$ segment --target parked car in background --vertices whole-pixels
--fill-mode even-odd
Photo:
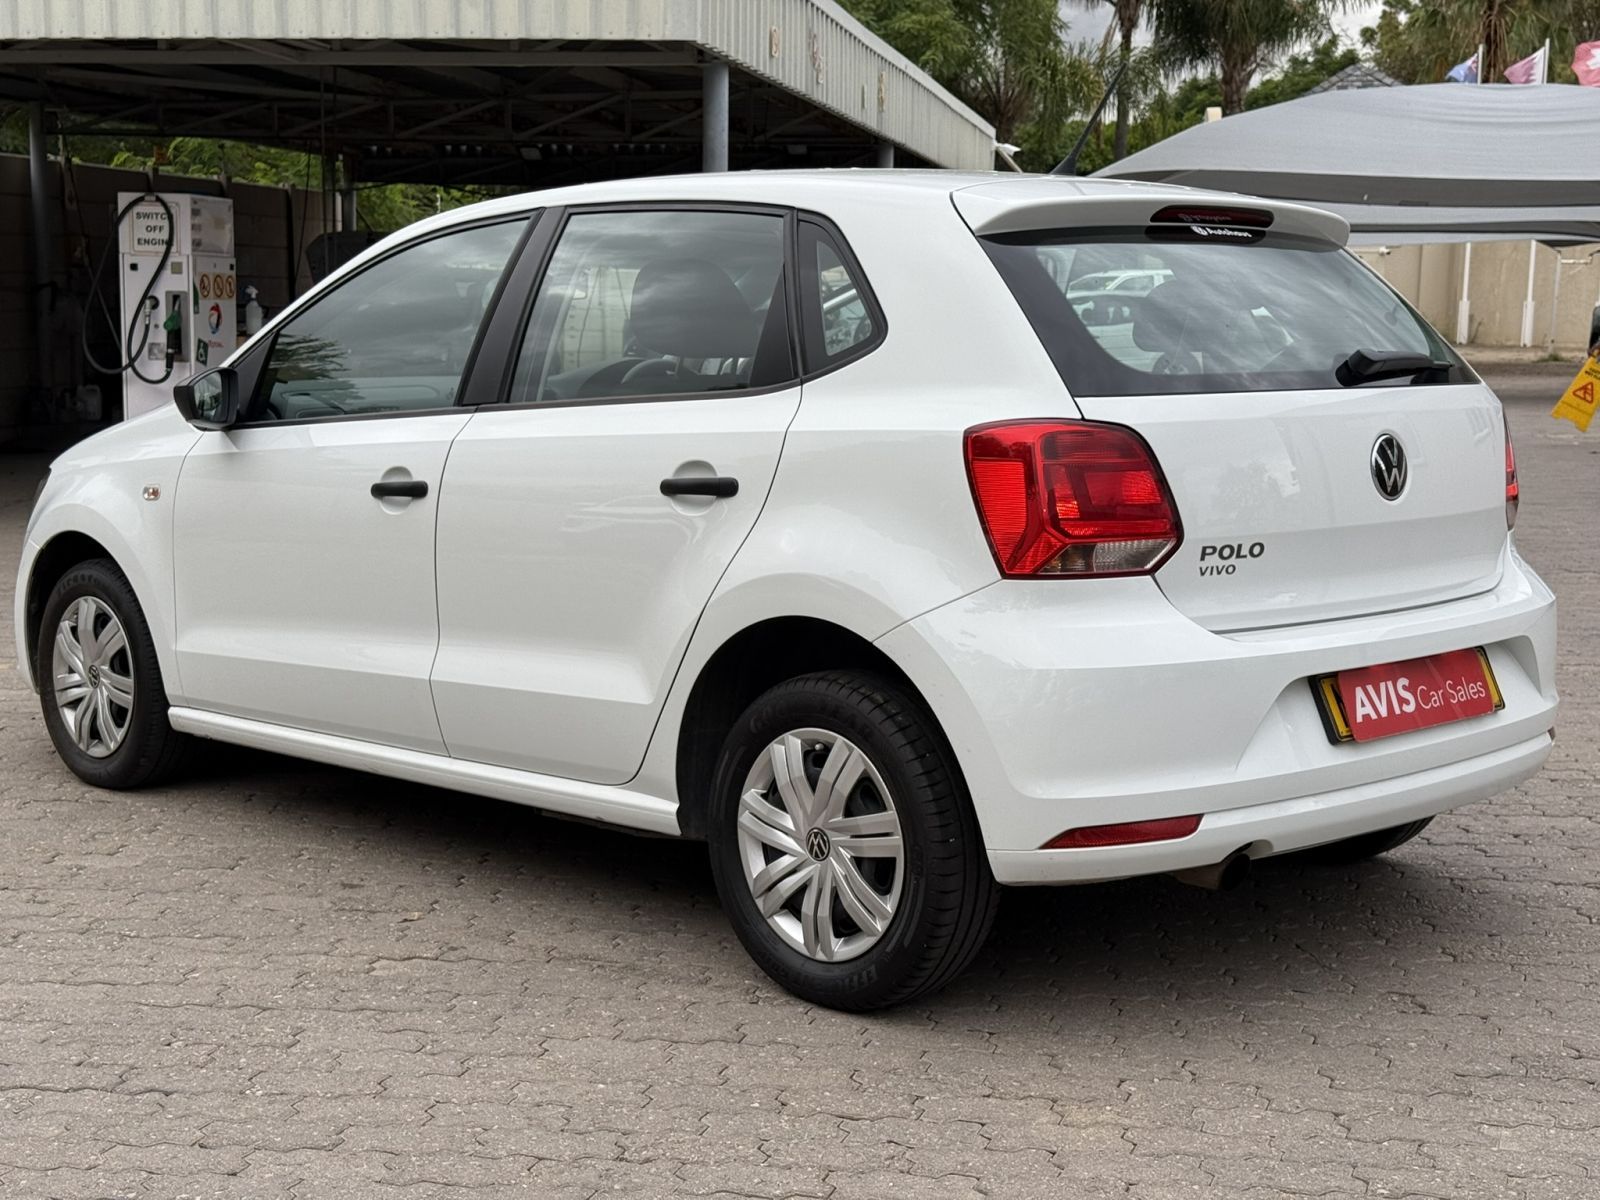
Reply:
[[[1499,401],[1407,304],[1344,251],[1344,221],[1304,206],[1134,184],[946,173],[814,172],[630,180],[506,198],[436,216],[386,239],[332,275],[164,409],[89,439],[56,460],[29,522],[16,591],[17,646],[58,753],[83,780],[133,788],[167,777],[195,736],[261,748],[704,842],[733,930],[767,974],[808,1001],[857,1010],[899,1003],[951,980],[984,944],[1001,885],[1077,883],[1156,873],[1227,887],[1256,860],[1297,852],[1344,864],[1396,848],[1446,809],[1511,788],[1546,760],[1554,727],[1554,600],[1514,544],[1519,483]],[[1120,304],[1114,323],[1085,318],[1089,295]]]

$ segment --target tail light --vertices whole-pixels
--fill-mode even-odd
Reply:
[[[1520,496],[1520,489],[1516,466],[1513,444],[1508,423],[1505,428],[1505,467],[1506,471],[1505,498],[1506,521],[1508,530],[1514,529]]]
[[[1002,575],[1011,578],[1120,576],[1151,573],[1171,556],[1182,540],[1178,515],[1162,472],[1149,448],[1135,432],[1120,426],[1075,422],[1029,421],[978,426],[967,431],[965,442],[967,469],[979,517]]]

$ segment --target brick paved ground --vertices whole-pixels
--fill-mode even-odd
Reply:
[[[1600,828],[1595,818],[1600,669],[1600,428],[1585,439],[1543,417],[1556,378],[1531,368],[1506,379],[1526,492],[1519,538],[1563,598],[1563,731],[1549,770],[1514,793],[1451,815],[1390,860],[1339,873],[1269,864],[1237,893],[1211,896],[1162,880],[1008,895],[993,943],[964,981],[928,1002],[872,1020],[812,1009],[775,990],[748,962],[719,913],[701,850],[557,822],[514,807],[233,750],[178,787],[130,795],[88,791],[59,766],[15,668],[0,670],[0,1197],[476,1198],[700,1195],[852,1197],[1527,1197],[1600,1197]],[[0,460],[0,587],[7,588],[37,460]]]

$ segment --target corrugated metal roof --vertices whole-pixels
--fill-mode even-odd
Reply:
[[[457,50],[506,51],[519,43],[605,41],[690,44],[720,57],[937,164],[961,168],[988,168],[993,159],[993,128],[830,0],[12,0],[0,5],[0,42],[138,40],[272,42],[308,56],[339,52],[330,42],[452,42]]]

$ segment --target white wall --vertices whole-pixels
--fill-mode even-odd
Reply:
[[[1592,311],[1600,296],[1600,243],[1558,248],[1535,246],[1533,346],[1542,349],[1553,343],[1558,351],[1573,352],[1586,347]],[[1475,243],[1472,252],[1469,295],[1470,344],[1484,346],[1517,346],[1520,341],[1523,304],[1526,298],[1530,242],[1524,241]],[[1465,257],[1464,246],[1456,243],[1388,247],[1362,247],[1356,252],[1417,307],[1445,335],[1454,339]],[[1560,262],[1559,306],[1552,307],[1552,292],[1558,258]]]

